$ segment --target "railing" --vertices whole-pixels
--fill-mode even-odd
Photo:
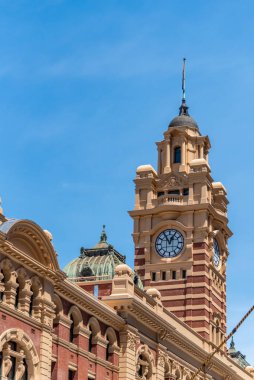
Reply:
[[[73,282],[78,282],[93,281],[97,281],[111,279],[111,276],[106,274],[104,275],[91,276],[81,277],[68,277],[68,281],[69,280]]]
[[[164,195],[157,198],[158,205],[171,204],[175,204],[180,205],[178,204],[183,204],[184,197],[182,195],[178,195],[166,194],[168,195]]]

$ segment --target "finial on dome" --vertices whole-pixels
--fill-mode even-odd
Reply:
[[[106,226],[104,224],[103,227],[100,239],[100,243],[107,242],[107,237],[105,229]]]
[[[179,116],[184,115],[189,116],[188,109],[188,107],[186,103],[186,58],[183,58],[183,62],[182,77],[182,103],[179,109]]]
[[[235,343],[233,337],[233,335],[230,343],[230,349],[235,349]]]

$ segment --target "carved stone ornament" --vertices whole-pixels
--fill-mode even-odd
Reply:
[[[136,339],[135,335],[134,335],[130,333],[128,333],[127,336],[127,348],[128,348],[133,351],[135,351],[136,347]]]
[[[181,187],[182,186],[187,185],[187,183],[186,179],[182,176],[169,174],[162,177],[158,182],[158,189],[161,190],[166,190],[169,188]]]
[[[157,362],[158,366],[163,367],[164,369],[165,365],[165,360],[166,360],[164,352],[159,350],[158,353],[158,358]]]
[[[136,379],[141,380],[148,380],[152,379],[153,374],[155,370],[154,359],[153,355],[148,346],[147,345],[144,345],[140,346],[137,352],[136,359]]]

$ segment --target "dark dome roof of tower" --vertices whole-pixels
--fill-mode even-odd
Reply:
[[[198,130],[198,126],[195,120],[189,115],[188,110],[188,106],[186,105],[185,98],[184,100],[183,98],[182,103],[179,109],[179,115],[177,116],[170,122],[169,127],[169,128],[174,127],[186,127],[196,129]]]
[[[65,266],[64,271],[71,280],[75,280],[82,277],[82,281],[87,281],[110,280],[114,278],[115,272],[115,267],[121,264],[125,264],[125,257],[115,250],[113,246],[107,242],[107,236],[105,231],[105,227],[104,225],[99,243],[92,248],[81,248],[80,255]],[[141,280],[134,270],[132,273],[132,277],[135,285],[141,289],[143,289],[143,285]]]
[[[180,115],[176,117],[170,122],[169,127],[179,127],[184,126],[186,127],[198,129],[198,126],[196,122],[192,117],[185,115]]]

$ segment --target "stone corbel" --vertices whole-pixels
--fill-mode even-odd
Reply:
[[[11,272],[9,280],[5,283],[5,289],[4,294],[5,298],[4,299],[7,305],[13,308],[15,308],[16,292],[19,285],[18,286],[17,279],[17,274],[14,270],[13,272]]]
[[[116,344],[112,344],[114,345],[110,345],[108,351],[110,354],[115,354],[119,355],[120,351],[120,347]]]
[[[42,318],[43,308],[43,298],[40,296],[38,296],[33,299],[32,316],[36,319],[41,322]]]
[[[94,345],[98,345],[104,348],[106,348],[109,342],[107,341],[109,340],[104,339],[104,338],[97,334],[97,335],[92,338],[92,344]]]
[[[54,326],[53,325],[53,321],[55,316],[54,307],[54,303],[45,299],[41,298],[41,301],[39,305],[40,307],[40,316],[41,314],[42,323],[50,327]]]

